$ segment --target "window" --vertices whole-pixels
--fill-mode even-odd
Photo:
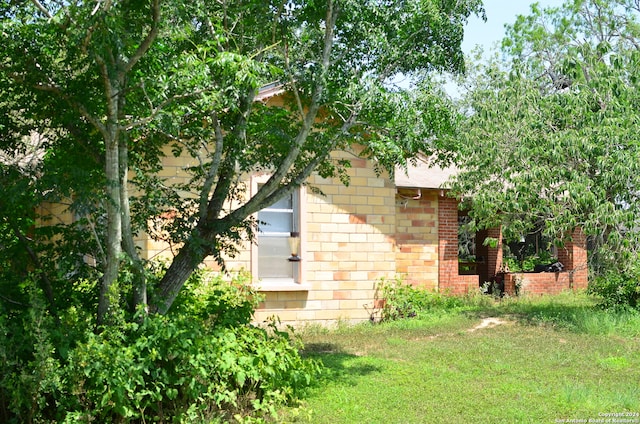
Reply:
[[[303,208],[301,200],[304,195],[304,188],[300,188],[272,205],[258,212],[257,216],[258,222],[257,244],[252,247],[251,271],[261,290],[270,291],[309,290],[302,283],[303,270],[305,265],[303,252],[304,246],[304,227],[302,218]],[[292,252],[290,245],[290,238],[293,233],[297,233],[301,240],[300,252]],[[252,187],[254,194],[269,177],[254,177]],[[301,261],[289,261],[293,253],[297,253],[302,257]]]
[[[299,210],[297,193],[292,193],[269,207],[258,212],[259,230],[257,239],[258,243],[258,279],[288,279],[292,281],[296,279],[296,264],[287,260],[291,255],[289,244],[289,238],[292,232],[299,232],[298,216],[295,212]]]

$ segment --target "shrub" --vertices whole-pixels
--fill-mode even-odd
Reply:
[[[601,305],[606,308],[615,308],[625,309],[627,308],[640,309],[640,264],[637,264],[622,272],[611,270],[607,271],[601,275],[596,276],[591,282],[589,288],[589,292],[599,297]]]
[[[72,327],[64,329],[64,322],[56,322],[50,317],[43,300],[32,287],[32,281],[23,282],[28,304],[21,304],[12,309],[5,308],[0,304],[0,422],[13,423],[23,423],[57,421],[59,417],[57,405],[64,392],[63,363],[61,352],[66,352],[67,347],[77,339],[82,330],[78,331]]]
[[[202,273],[192,280],[177,308],[165,316],[140,314],[128,322],[123,312],[120,320],[96,335],[86,321],[78,320],[74,323],[83,328],[62,355],[55,334],[72,328],[71,313],[60,324],[48,319],[43,308],[32,308],[31,319],[23,321],[22,335],[0,339],[0,422],[217,422],[235,419],[253,422],[276,416],[277,410],[297,397],[319,371],[317,363],[299,356],[300,345],[289,332],[279,331],[273,323],[266,328],[252,326],[249,320],[259,297],[244,284],[242,277],[229,283]],[[14,319],[9,326],[0,310],[0,332],[5,335],[21,326]],[[30,348],[18,349],[10,344],[17,341]]]
[[[511,255],[505,255],[503,258],[503,262],[511,272],[520,272],[533,271],[537,265],[545,265],[557,261],[557,258],[546,251],[540,251],[540,252],[531,254],[519,259],[515,256]]]
[[[189,316],[207,321],[209,325],[226,327],[250,324],[253,313],[262,299],[259,293],[255,292],[250,286],[251,276],[247,273],[240,273],[231,281],[225,281],[220,274],[204,270],[199,270],[192,274],[172,307],[172,313]]]
[[[92,335],[87,342],[77,347],[70,358],[67,372],[73,394],[77,402],[67,416],[68,421],[87,421],[112,422],[120,420],[133,421],[144,419],[152,421],[200,422],[214,418],[231,419],[235,414],[274,415],[278,407],[293,399],[301,388],[307,386],[316,370],[314,363],[300,359],[296,345],[285,335],[248,325],[236,327],[208,327],[201,322],[183,317],[149,316],[141,324],[129,323],[123,328],[111,328],[98,335]]]

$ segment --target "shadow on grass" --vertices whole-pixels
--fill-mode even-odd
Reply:
[[[314,359],[322,363],[323,367],[323,371],[317,383],[322,384],[329,382],[345,385],[355,386],[357,383],[358,378],[374,373],[378,373],[383,371],[383,367],[374,363],[373,359],[347,352],[339,344],[319,342],[320,343],[306,343],[301,355],[305,357]]]

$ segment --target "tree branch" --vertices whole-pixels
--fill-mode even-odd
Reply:
[[[88,223],[93,237],[95,239],[98,250],[99,256],[100,254],[100,260],[102,264],[106,264],[106,255],[103,247],[97,232],[96,227],[94,223],[89,214],[87,214],[86,217]]]
[[[151,109],[151,114],[143,118],[131,122],[121,127],[122,130],[128,131],[134,128],[145,125],[149,123],[155,119],[158,114],[166,107],[170,104],[178,100],[180,100],[198,96],[211,90],[209,89],[204,89],[185,94],[179,95],[174,96],[167,99],[162,102],[157,106],[153,106],[148,98],[146,99],[150,105]]]
[[[209,223],[218,218],[221,210],[228,195],[229,189],[235,175],[235,162],[233,163],[225,163],[217,172],[218,182],[206,210],[206,215],[205,224]],[[231,137],[246,141],[246,128],[252,106],[255,96],[255,90],[249,90],[241,101],[241,107],[242,112],[238,114]]]
[[[152,25],[151,29],[143,41],[134,53],[125,64],[122,72],[126,74],[133,68],[149,49],[156,38],[158,34],[161,16],[159,0],[153,0],[151,7],[152,15]]]
[[[289,83],[292,89],[298,110],[299,115],[301,119],[304,119],[304,110],[297,85],[292,71],[290,66],[289,55],[289,44],[285,39],[284,52],[285,66],[288,72],[290,81]]]
[[[34,5],[49,19],[52,19],[53,17],[47,9],[37,0],[31,0]]]
[[[59,96],[71,106],[75,109],[97,129],[103,134],[105,133],[106,129],[102,123],[90,114],[86,108],[81,104],[73,100],[68,96],[58,87],[54,85],[49,85],[40,83],[33,86],[33,88],[39,91],[48,92],[53,93]]]
[[[217,114],[214,112],[212,115],[213,123],[215,130],[215,149],[210,167],[202,189],[200,195],[200,202],[199,206],[200,212],[200,219],[204,219],[207,214],[207,204],[213,183],[218,173],[222,159],[224,144],[224,137]]]
[[[289,152],[269,179],[255,195],[243,206],[235,210],[232,214],[237,218],[243,214],[250,215],[260,209],[260,205],[264,205],[264,200],[272,194],[279,186],[283,179],[288,173],[291,167],[299,156],[303,145],[307,139],[311,131],[319,110],[326,83],[325,78],[331,63],[331,52],[333,47],[335,32],[335,26],[338,14],[338,7],[334,4],[333,0],[328,0],[325,24],[324,44],[322,58],[322,66],[318,82],[314,90],[308,110],[304,118],[302,126],[298,134],[293,141],[292,146]]]

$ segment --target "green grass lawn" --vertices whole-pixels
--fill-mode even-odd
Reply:
[[[564,295],[559,297],[534,300],[508,300],[493,304],[485,302],[452,310],[431,311],[416,318],[377,325],[368,324],[329,330],[309,328],[301,332],[306,354],[324,363],[325,372],[303,401],[304,417],[296,420],[318,423],[502,423],[589,422],[640,422],[640,314],[609,313],[598,310],[587,296]],[[470,331],[488,317],[498,317],[506,323]],[[603,414],[624,414],[615,418]]]

